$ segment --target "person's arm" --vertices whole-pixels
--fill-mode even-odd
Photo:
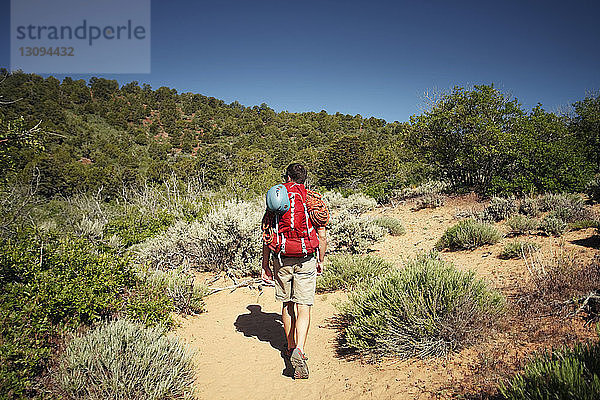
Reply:
[[[320,273],[319,274],[323,272],[323,263],[325,255],[327,248],[327,244],[326,229],[325,227],[321,227],[317,229],[317,233],[319,241],[319,258],[317,261],[317,273]]]
[[[266,244],[263,244],[262,263],[262,269],[261,278],[265,281],[269,282],[273,280],[273,274],[269,264],[270,260],[270,256],[271,250]]]

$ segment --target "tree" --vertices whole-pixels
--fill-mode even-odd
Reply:
[[[589,94],[584,100],[576,102],[574,106],[576,114],[572,126],[577,136],[585,145],[587,157],[594,165],[597,172],[600,172],[600,92],[593,95]]]
[[[506,163],[506,144],[510,135],[510,130],[524,113],[516,99],[511,99],[492,86],[482,85],[475,85],[473,90],[455,87],[450,94],[442,95],[430,110],[419,116],[411,117],[411,128],[407,140],[410,146],[431,165],[437,178],[447,180],[456,188],[469,188],[484,192],[488,188],[493,177],[500,173],[501,166]]]

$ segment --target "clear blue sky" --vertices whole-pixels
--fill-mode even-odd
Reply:
[[[152,73],[147,75],[104,75],[122,83],[134,80],[150,84],[155,88],[166,86],[175,88],[180,92],[194,92],[248,105],[256,105],[264,102],[276,110],[340,112],[403,121],[419,111],[422,92],[429,88],[446,88],[483,83],[492,83],[516,97],[528,108],[540,102],[551,111],[584,97],[587,90],[600,90],[600,2],[594,1],[372,1],[264,1],[157,1],[152,1]],[[0,14],[0,66],[9,67],[9,1],[2,0]]]

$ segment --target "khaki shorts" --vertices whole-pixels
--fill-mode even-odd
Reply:
[[[313,305],[314,303],[316,284],[316,258],[314,254],[303,257],[281,257],[282,267],[277,256],[273,256],[275,292],[276,299],[283,302],[292,302],[305,305]]]

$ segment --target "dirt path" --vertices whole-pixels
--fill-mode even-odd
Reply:
[[[175,333],[196,351],[195,361],[197,366],[197,393],[201,399],[384,399],[415,399],[448,398],[452,385],[468,373],[480,355],[477,349],[467,349],[446,359],[397,361],[388,360],[378,364],[369,364],[357,360],[349,361],[336,354],[336,329],[330,326],[330,319],[336,313],[335,304],[346,297],[343,293],[318,295],[314,307],[306,351],[309,358],[310,380],[296,382],[288,376],[291,370],[282,357],[281,352],[285,345],[280,317],[281,305],[275,301],[273,288],[265,288],[262,294],[255,290],[241,288],[232,293],[221,292],[206,298],[206,313],[180,320],[181,326]],[[407,230],[405,235],[398,237],[387,237],[385,241],[375,247],[378,254],[398,264],[403,256],[411,256],[418,250],[430,250],[446,228],[455,223],[454,215],[457,209],[481,206],[472,198],[451,199],[444,207],[434,210],[410,211],[410,204],[375,212],[402,218]],[[487,278],[493,286],[505,289],[524,277],[527,271],[520,260],[501,260],[497,257],[502,247],[502,243],[468,252],[445,253],[445,257],[455,263],[458,268],[475,270],[478,275]],[[591,235],[588,231],[571,232],[565,243],[578,252],[588,253],[596,250],[571,243]],[[543,251],[551,251],[559,239],[531,237],[543,245]],[[490,339],[484,346],[503,346],[502,341],[508,339],[499,337]]]

